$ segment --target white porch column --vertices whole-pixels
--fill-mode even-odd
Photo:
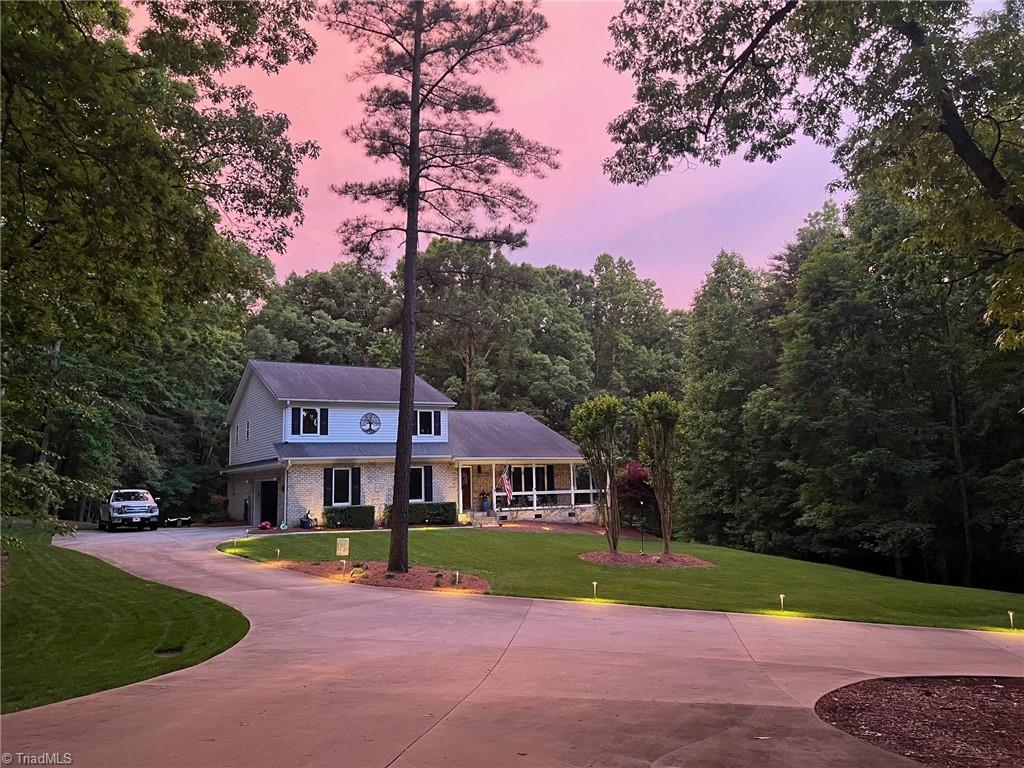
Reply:
[[[570,506],[575,508],[576,504],[575,499],[576,493],[575,464],[569,462],[570,476]]]
[[[458,493],[458,514],[460,515],[464,513],[463,504],[462,477],[461,470],[462,472],[462,467],[461,463],[456,463],[456,469],[458,481],[457,485]]]
[[[537,491],[537,476],[536,471],[537,465],[531,465],[532,481],[532,509],[535,510],[538,508]]]
[[[492,462],[492,480],[490,492],[491,502],[491,510],[494,515],[497,516],[496,500],[496,465]]]

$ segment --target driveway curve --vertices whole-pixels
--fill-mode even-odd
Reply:
[[[826,726],[813,715],[813,703],[826,691],[865,678],[894,675],[1024,675],[1024,636],[739,614],[391,590],[331,582],[225,555],[215,549],[233,531],[217,528],[114,534],[83,532],[63,545],[97,556],[140,577],[216,598],[241,610],[251,620],[251,632],[230,650],[197,666],[127,686],[2,717],[3,752],[71,754],[74,766],[204,766],[481,766],[682,766],[889,767],[918,765]]]

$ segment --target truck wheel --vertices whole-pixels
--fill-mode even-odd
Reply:
[[[117,528],[117,524],[111,520],[106,523],[107,525],[106,530],[109,532],[115,532]]]
[[[160,524],[156,523],[150,523],[148,528],[152,531],[154,531],[158,530]]]
[[[107,530],[107,523],[100,518],[97,523],[98,530],[104,531]]]

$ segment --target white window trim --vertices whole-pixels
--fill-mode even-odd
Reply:
[[[410,494],[409,503],[425,503],[425,473],[423,465],[414,465],[410,467]],[[413,472],[419,470],[421,474],[421,490],[419,498],[412,498],[411,487],[411,476]]]
[[[434,433],[434,424],[438,422],[443,430],[443,415],[440,420],[435,419],[435,414],[441,414],[441,409],[415,409],[416,432],[416,436],[441,437],[441,432]],[[420,421],[420,415],[424,413],[430,413],[430,432],[422,431]]]
[[[332,507],[348,507],[353,505],[352,500],[352,467],[333,467],[332,484]],[[338,479],[337,474],[341,471],[346,471],[348,478],[348,502],[337,502]]]
[[[299,423],[301,436],[316,435],[320,435],[320,424],[319,426],[320,408],[315,408],[301,407]],[[305,416],[307,411],[313,411],[315,415],[315,428],[311,431],[306,431],[306,423]]]
[[[510,464],[510,474],[513,474],[517,468],[522,470],[521,477],[521,484],[523,487],[518,492],[544,494],[556,492],[547,488],[547,464]],[[530,471],[532,478],[532,488],[529,492],[525,488],[526,471]],[[545,487],[539,488],[538,477],[542,479],[541,481]]]

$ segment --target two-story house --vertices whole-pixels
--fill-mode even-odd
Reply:
[[[252,524],[286,522],[293,527],[305,514],[321,521],[326,507],[353,505],[374,505],[378,521],[393,493],[400,370],[250,360],[246,366],[227,415],[230,442],[227,478],[230,517]],[[524,412],[456,411],[453,400],[417,377],[414,392],[415,411],[412,467],[409,480],[411,502],[455,501],[462,523],[480,515],[519,519],[596,521],[595,495],[577,446]]]

